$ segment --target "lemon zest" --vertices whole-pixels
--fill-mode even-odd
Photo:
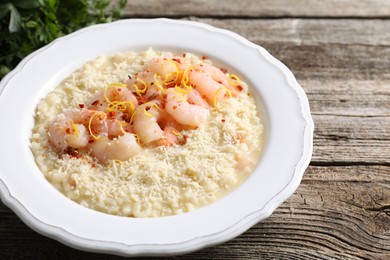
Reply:
[[[180,93],[185,94],[189,94],[190,92],[190,90],[181,88],[178,86],[173,87],[176,88],[174,89]]]
[[[161,109],[157,103],[153,103],[152,106],[153,107],[157,108],[159,111],[163,111],[163,109]]]
[[[180,136],[182,135],[178,132],[173,130],[174,131],[170,131],[176,136]]]
[[[129,124],[123,121],[118,121],[118,123],[120,127],[120,131],[125,135],[127,132],[124,130],[123,126]]]
[[[167,62],[173,64],[175,68],[175,71],[171,73],[167,73],[163,82],[164,85],[169,85],[177,81],[177,80],[179,76],[179,69],[177,63],[172,60],[165,60],[162,65],[162,68],[164,71],[165,65]],[[175,75],[173,80],[170,80],[169,82],[169,78],[172,77],[173,73]]]
[[[130,122],[128,123],[132,124],[134,119],[135,113],[136,115],[137,110],[135,110],[132,114],[130,120]]]
[[[71,122],[72,127],[74,134],[75,132],[76,137],[79,137],[79,133],[78,129],[76,125],[73,121],[74,120],[69,121]]]
[[[237,75],[233,74],[229,74],[228,79],[229,83],[233,86],[239,86],[241,84],[241,80],[240,79]]]
[[[232,94],[230,90],[229,89],[225,87],[225,89],[227,92],[229,96],[229,98],[232,98]]]
[[[115,87],[119,87],[124,88],[128,86],[126,84],[118,83],[113,83],[107,86],[106,87],[104,93],[104,98],[108,103],[112,103],[108,98],[107,96],[107,92],[109,88]]]
[[[107,106],[106,111],[107,113],[112,112],[118,111],[122,112],[126,112],[128,109],[130,114],[135,108],[134,104],[132,101],[128,100],[129,101],[113,101]]]
[[[162,79],[161,81],[161,76],[156,73],[155,73],[153,77],[154,77],[155,81],[151,84],[158,86],[156,87],[161,90],[163,93],[165,90],[165,89],[161,83]]]
[[[92,131],[91,126],[93,118],[97,117],[99,114],[96,114],[92,116],[89,120],[88,127],[90,135],[96,140],[100,139],[100,136],[95,136]]]
[[[142,96],[146,91],[148,87],[148,86],[145,81],[139,78],[136,78],[136,81],[141,82],[142,86],[143,84],[143,89],[140,89],[136,83],[131,86],[134,87],[136,92],[138,96]]]
[[[214,96],[213,103],[216,108],[217,104],[217,97],[220,91],[226,89],[225,87],[222,87],[218,88],[219,89],[215,92]]]
[[[194,66],[190,66],[188,67],[184,70],[181,82],[182,86],[183,86],[188,89],[191,90],[192,88],[192,86],[188,84],[189,81],[188,74],[191,72],[189,71],[195,68]]]
[[[144,110],[144,114],[149,117],[153,117],[153,114],[147,111],[145,107]]]

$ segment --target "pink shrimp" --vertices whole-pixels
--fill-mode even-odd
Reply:
[[[135,134],[127,133],[112,140],[105,136],[101,136],[88,145],[90,149],[92,155],[98,159],[99,161],[104,163],[108,160],[119,160],[123,161],[127,160],[141,151],[142,148],[138,144],[134,135]]]
[[[131,113],[134,108],[137,107],[138,103],[137,99],[130,90],[123,86],[113,84],[113,85],[108,86],[105,90],[98,92],[96,96],[92,100],[90,107],[90,109],[101,111],[105,111],[110,108],[114,111],[116,107],[120,110],[119,112]],[[118,103],[118,101],[121,102],[123,103]]]
[[[197,127],[205,123],[208,117],[209,112],[206,108],[188,103],[186,96],[174,91],[167,92],[166,105],[166,111],[179,123],[193,127]]]
[[[137,95],[139,99],[141,97],[146,101],[150,101],[156,99],[160,99],[164,91],[164,85],[161,79],[157,74],[150,71],[145,71],[135,75],[127,81],[127,85],[128,89]]]
[[[86,109],[80,110],[70,110],[65,113],[63,117],[58,118],[50,125],[48,134],[50,143],[53,145],[54,149],[58,152],[62,152],[68,147],[76,149],[83,148],[88,144],[89,134],[87,128],[83,125],[90,121],[95,123],[99,123],[106,119],[105,113]]]

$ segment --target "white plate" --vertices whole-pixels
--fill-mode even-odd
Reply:
[[[194,22],[159,19],[135,19],[88,27],[61,38],[28,56],[0,82],[0,107],[2,122],[6,122],[7,127],[0,127],[0,189],[2,201],[15,212],[25,223],[38,232],[79,249],[129,256],[136,255],[157,255],[185,253],[232,239],[267,217],[285,200],[291,195],[298,186],[311,157],[313,141],[313,124],[306,95],[289,70],[264,49],[229,31]],[[144,50],[150,47],[159,50],[196,53],[207,56],[240,75],[249,85],[257,101],[265,128],[265,147],[259,163],[248,179],[232,193],[215,203],[190,213],[169,217],[147,219],[143,218],[136,219],[114,216],[97,212],[83,207],[66,198],[47,182],[35,164],[29,145],[35,107],[41,98],[72,71],[99,55],[131,50]]]

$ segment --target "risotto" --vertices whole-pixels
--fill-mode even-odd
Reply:
[[[177,56],[167,52],[158,52],[151,49],[138,53],[130,52],[98,57],[70,75],[38,104],[31,139],[31,147],[36,163],[48,181],[67,197],[85,207],[110,214],[132,217],[158,217],[179,214],[192,211],[215,201],[231,191],[247,178],[255,166],[262,150],[262,124],[257,111],[255,102],[245,83],[224,68],[216,69],[206,57],[201,58],[189,53],[183,53]],[[216,85],[214,90],[201,88],[209,85]],[[127,94],[129,98],[123,99],[114,96]],[[215,78],[214,73],[224,76],[222,80]],[[104,120],[104,124],[98,125],[98,120]]]

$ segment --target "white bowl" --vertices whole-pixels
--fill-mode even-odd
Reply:
[[[73,247],[84,250],[109,253],[127,256],[177,254],[189,252],[208,246],[224,242],[237,236],[268,216],[295,191],[310,160],[313,146],[313,124],[306,95],[289,70],[265,50],[234,33],[196,22],[161,19],[133,19],[88,27],[59,39],[28,56],[0,82],[0,109],[3,123],[0,129],[0,191],[2,201],[16,213],[25,223],[38,232]],[[260,160],[250,177],[232,193],[212,204],[190,213],[163,218],[127,218],[105,214],[85,208],[66,198],[47,182],[35,163],[29,144],[35,108],[40,99],[51,90],[72,71],[99,55],[131,50],[146,50],[149,46],[155,49],[181,52],[185,51],[207,56],[240,75],[248,84],[256,99],[265,128],[265,146]]]

